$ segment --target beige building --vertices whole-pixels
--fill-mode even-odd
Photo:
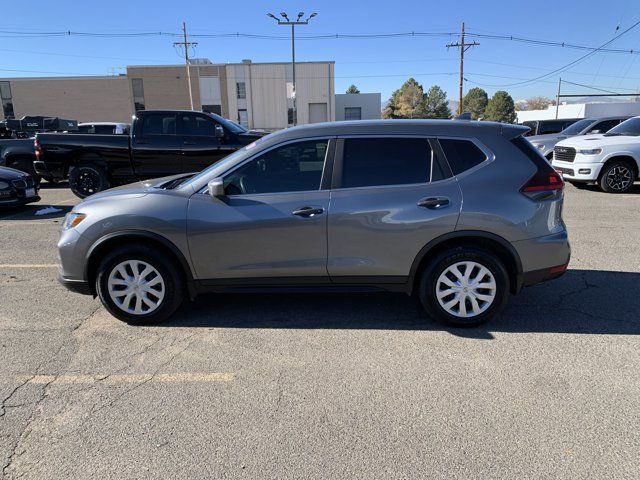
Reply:
[[[190,109],[189,86],[186,67],[182,65],[128,66],[126,75],[98,77],[0,78],[0,95],[3,106],[0,118],[11,116],[19,118],[25,115],[38,115],[57,116],[84,121],[108,121],[127,122],[137,109]],[[246,60],[238,64],[214,64],[205,59],[197,59],[190,64],[191,87],[194,109],[216,113],[249,127],[273,130],[287,127],[293,123],[293,95],[292,68],[290,63],[256,63]],[[335,120],[334,62],[296,62],[296,98],[299,124]]]

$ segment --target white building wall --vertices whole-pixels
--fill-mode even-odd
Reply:
[[[287,128],[287,112],[285,70],[285,64],[252,64],[250,70],[250,91],[247,96],[253,112],[250,116],[250,127],[272,130]]]
[[[640,115],[640,102],[612,102],[610,103],[597,103],[561,104],[558,109],[558,118],[584,118],[605,116],[628,115],[633,116]],[[544,110],[517,111],[517,119],[518,123],[529,120],[556,119],[556,106],[551,106]]]

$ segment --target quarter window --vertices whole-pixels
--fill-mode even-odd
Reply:
[[[478,165],[487,159],[486,155],[472,142],[468,140],[448,139],[440,139],[439,141],[448,162],[454,175],[457,175]]]
[[[342,176],[341,186],[345,188],[423,183],[429,182],[431,178],[431,167],[432,151],[428,140],[424,138],[349,138],[344,140]]]
[[[316,140],[286,145],[266,152],[235,171],[225,179],[225,191],[227,195],[233,195],[306,191],[319,190],[328,144],[328,140]]]

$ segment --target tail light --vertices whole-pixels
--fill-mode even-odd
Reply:
[[[36,139],[34,141],[34,146],[36,158],[40,156],[42,152],[40,143],[39,142],[36,137]]]
[[[554,198],[558,198],[561,194],[564,188],[564,182],[561,176],[554,170],[539,170],[521,187],[520,192],[534,200],[541,200]]]

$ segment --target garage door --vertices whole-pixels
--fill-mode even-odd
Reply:
[[[309,123],[314,123],[325,122],[328,120],[327,113],[327,103],[309,103]]]

